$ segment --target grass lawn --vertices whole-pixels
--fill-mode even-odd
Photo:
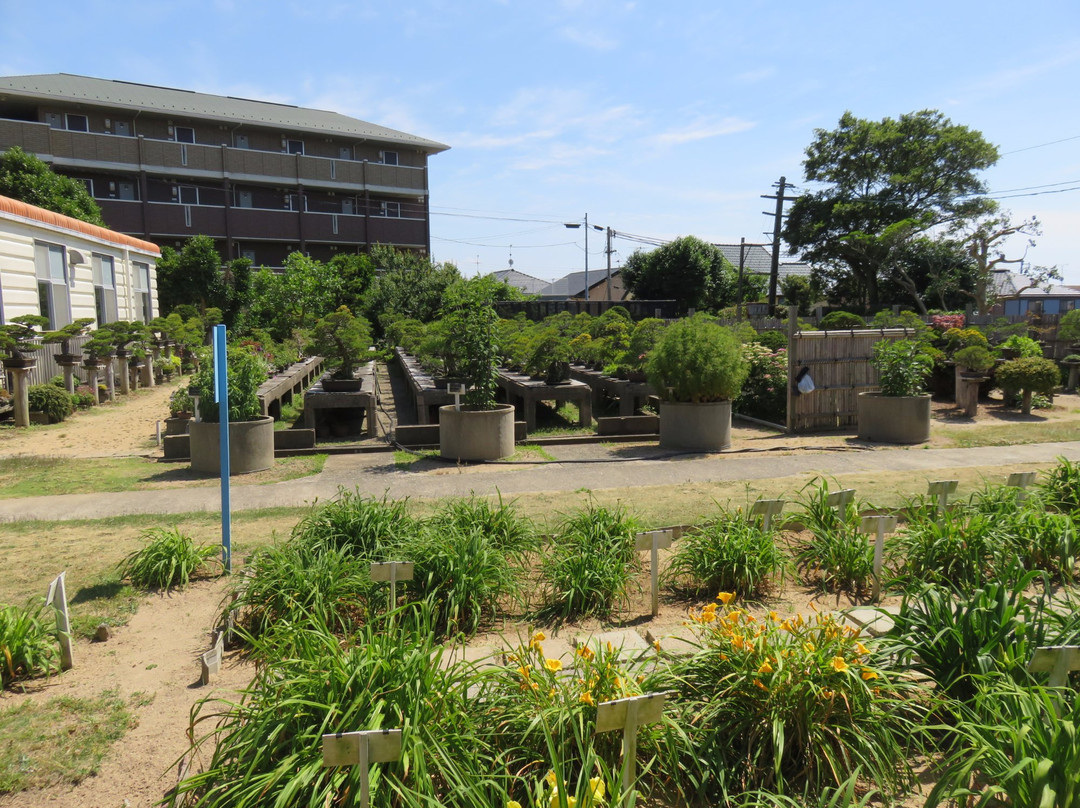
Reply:
[[[0,458],[0,498],[12,498],[64,494],[102,493],[175,487],[197,487],[217,484],[217,478],[193,473],[187,463],[167,464],[139,457],[107,458],[73,458],[21,456]],[[272,469],[245,477],[245,484],[266,484],[318,474],[327,460],[325,455],[278,458]]]

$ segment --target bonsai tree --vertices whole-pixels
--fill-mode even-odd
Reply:
[[[227,350],[228,396],[228,412],[230,422],[254,420],[262,416],[262,408],[258,396],[258,388],[268,379],[268,369],[265,361],[247,346],[230,345]],[[203,421],[214,423],[220,422],[219,404],[214,401],[214,378],[213,361],[208,347],[201,352],[198,371],[192,377],[190,390],[198,394],[200,415]]]
[[[984,373],[992,368],[995,363],[994,357],[987,348],[977,345],[972,345],[956,352],[953,358],[957,365],[978,373]]]
[[[819,330],[838,330],[861,329],[868,327],[863,317],[853,313],[841,310],[837,310],[826,315],[822,318],[818,325]]]
[[[1022,392],[1021,407],[1023,414],[1030,415],[1033,393],[1048,395],[1052,393],[1060,380],[1060,374],[1057,365],[1051,360],[1040,357],[1024,357],[1004,362],[996,371],[996,381],[1008,397]]]
[[[740,392],[749,370],[740,342],[730,331],[701,313],[667,326],[647,359],[646,371],[649,382],[661,397],[671,401],[701,403],[735,399]]]
[[[569,342],[555,327],[549,327],[536,334],[529,344],[529,355],[524,369],[531,375],[544,377],[549,384],[554,384],[569,378],[569,367],[570,353]]]
[[[908,340],[881,340],[874,345],[871,363],[879,372],[881,392],[884,396],[897,397],[909,397],[923,394],[926,379],[932,371],[934,361],[924,350],[922,344]]]
[[[331,364],[337,366],[332,378],[343,379],[352,379],[356,368],[366,354],[371,344],[371,333],[370,324],[365,318],[354,316],[348,307],[342,305],[333,313],[317,321],[312,335],[314,350],[329,360]]]
[[[63,354],[73,355],[71,341],[87,333],[90,325],[94,323],[94,318],[80,318],[57,330],[44,334],[43,342],[47,344],[61,344]]]
[[[1062,315],[1059,322],[1057,334],[1057,339],[1064,341],[1070,341],[1074,343],[1080,342],[1080,309],[1074,309]]]
[[[14,318],[8,323],[0,327],[0,349],[6,353],[6,362],[19,363],[28,361],[31,357],[27,355],[41,349],[44,343],[40,341],[44,335],[37,329],[47,327],[49,323],[47,318],[40,315],[24,315]]]
[[[1003,351],[1011,352],[1016,354],[1015,358],[1043,358],[1043,353],[1039,343],[1029,337],[1018,335],[1013,335],[1004,341],[1000,347]]]

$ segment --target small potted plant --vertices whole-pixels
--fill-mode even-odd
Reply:
[[[731,331],[701,313],[669,325],[657,341],[647,360],[646,372],[649,383],[660,397],[660,445],[665,448],[675,448],[696,451],[719,451],[731,445],[731,402],[740,392],[749,370],[740,342]]]
[[[907,444],[922,443],[929,439],[931,412],[931,396],[923,391],[925,381],[932,371],[933,361],[921,344],[910,340],[881,340],[874,345],[871,363],[879,373],[880,392],[867,392],[859,394],[857,407],[858,415],[858,437],[865,440],[890,443]]]
[[[312,335],[314,351],[325,358],[329,365],[336,369],[321,381],[325,392],[359,392],[363,381],[354,377],[355,370],[367,354],[372,341],[369,323],[365,318],[354,316],[346,306],[342,306],[317,322]]]
[[[274,457],[274,439],[273,418],[262,415],[262,405],[258,397],[258,389],[269,376],[266,362],[249,348],[242,346],[228,346],[227,363],[230,474],[239,474],[264,470],[272,466]],[[194,471],[220,475],[220,406],[214,400],[214,368],[209,349],[204,349],[204,355],[200,357],[199,370],[193,378],[189,394],[198,395],[200,421],[189,423],[191,467]]]
[[[1050,395],[1060,382],[1060,375],[1057,365],[1051,360],[1040,357],[1022,357],[1017,359],[1006,361],[998,367],[995,376],[996,382],[1006,394],[1006,399],[1021,395],[1021,410],[1024,415],[1031,415],[1032,399],[1035,393]]]
[[[972,376],[983,377],[995,364],[994,357],[987,348],[977,345],[972,345],[956,352],[953,358],[957,366],[961,368],[961,373]]]
[[[194,404],[187,387],[181,386],[170,395],[169,402],[170,416],[165,419],[166,435],[173,435],[186,434],[194,412]]]

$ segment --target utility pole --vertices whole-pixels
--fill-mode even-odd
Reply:
[[[738,274],[736,309],[736,317],[737,321],[741,321],[742,317],[743,289],[743,284],[745,260],[745,237],[740,237],[740,244]]]
[[[762,212],[765,215],[774,217],[771,264],[768,303],[770,316],[775,316],[780,248],[780,236],[783,213],[783,202],[788,201],[794,201],[797,197],[786,197],[784,193],[787,187],[786,178],[782,175],[779,181],[773,185],[778,189],[777,195],[761,195],[765,199],[775,199],[776,203],[774,212]]]
[[[612,243],[614,232],[612,228],[606,227],[606,245],[607,269],[606,284],[607,300],[611,301],[613,299],[612,294],[612,279],[611,275],[612,263],[612,254],[613,252]]]

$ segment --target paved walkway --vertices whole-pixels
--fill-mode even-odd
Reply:
[[[1053,462],[1059,455],[1080,462],[1079,441],[965,449],[904,449],[860,450],[837,446],[835,451],[807,450],[784,453],[725,453],[705,456],[667,455],[654,446],[607,446],[600,444],[546,447],[557,461],[537,464],[493,464],[460,467],[424,459],[407,470],[396,469],[392,453],[330,456],[322,473],[310,477],[267,485],[243,485],[243,478],[234,478],[231,491],[232,511],[303,505],[333,497],[341,487],[374,496],[407,497],[436,497],[539,492],[572,492],[584,488],[595,490],[775,478],[811,473],[830,475],[880,471],[934,471],[938,469]],[[22,498],[0,501],[0,521],[93,519],[119,515],[219,511],[219,486],[211,483],[208,487]]]

